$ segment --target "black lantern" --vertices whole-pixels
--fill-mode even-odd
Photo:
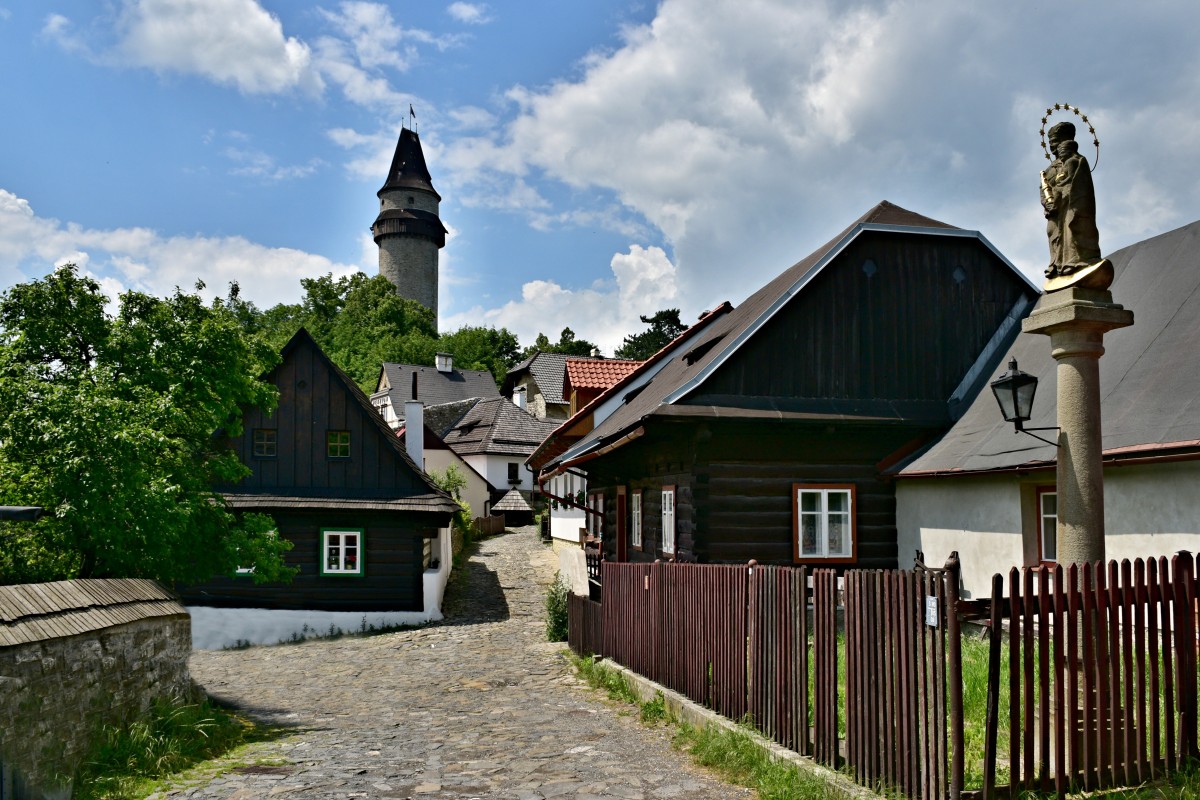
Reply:
[[[1003,417],[1006,421],[1014,423],[1015,431],[1026,433],[1041,441],[1057,446],[1058,444],[1029,432],[1036,430],[1059,430],[1059,428],[1025,428],[1023,423],[1031,418],[1033,402],[1038,381],[1036,377],[1019,370],[1016,358],[1010,360],[1008,372],[991,382],[990,386],[1000,407]]]

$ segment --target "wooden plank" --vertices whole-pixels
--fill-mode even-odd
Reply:
[[[1052,653],[1050,647],[1050,630],[1053,626],[1052,607],[1050,600],[1051,571],[1047,567],[1038,570],[1037,591],[1037,626],[1038,670],[1037,683],[1038,695],[1036,707],[1038,722],[1040,756],[1038,760],[1036,785],[1040,788],[1048,787],[1051,771],[1051,694],[1050,685],[1052,662]]]
[[[1001,663],[1001,630],[1004,581],[1002,575],[996,574],[992,577],[989,628],[989,656],[985,732],[983,783],[983,800],[993,800],[998,797],[996,789],[996,773],[998,744],[999,694]]]
[[[1099,785],[1099,766],[1101,762],[1097,713],[1097,676],[1098,672],[1097,657],[1096,593],[1092,565],[1084,563],[1080,575],[1080,581],[1082,630],[1081,634],[1083,659],[1081,669],[1084,677],[1083,724],[1081,736],[1083,740],[1084,766],[1081,783],[1084,789],[1096,789]]]
[[[1021,776],[1021,687],[1020,678],[1021,656],[1021,640],[1020,629],[1023,622],[1020,586],[1020,573],[1014,566],[1009,574],[1010,627],[1009,634],[1009,692],[1010,702],[1009,723],[1010,741],[1009,754],[1010,776],[1010,797],[1015,795],[1017,788],[1022,785]]]
[[[1061,797],[1065,795],[1070,784],[1066,741],[1070,715],[1065,706],[1065,692],[1066,672],[1071,666],[1064,650],[1064,628],[1070,624],[1063,587],[1064,572],[1061,564],[1056,564],[1051,571],[1053,627],[1054,737],[1053,772],[1055,793]],[[1074,695],[1071,700],[1074,706]]]
[[[1035,717],[1035,662],[1034,628],[1037,617],[1033,584],[1034,570],[1026,568],[1022,572],[1021,646],[1022,660],[1022,679],[1021,687],[1023,700],[1022,753],[1022,786],[1031,790],[1037,786],[1037,769],[1035,761],[1035,745],[1038,726]]]

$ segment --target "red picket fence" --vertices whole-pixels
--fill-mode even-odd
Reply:
[[[992,630],[999,630],[1003,617],[1009,617],[1008,711],[1010,784],[996,787],[1001,673],[1000,636],[991,641],[984,797],[1013,796],[1028,788],[1064,795],[1070,790],[1129,786],[1157,778],[1197,757],[1197,576],[1200,564],[1187,552],[1171,558],[1110,562],[1106,569],[1096,566],[1012,569],[1005,598],[1003,576],[994,576],[990,613]]]
[[[957,583],[939,571],[905,572],[866,571],[853,573],[842,583],[834,571],[779,567],[681,564],[636,564],[603,562],[603,604],[572,598],[571,646],[578,653],[599,653],[732,719],[748,718],[762,733],[786,747],[832,767],[848,766],[865,786],[887,782],[918,798],[945,797],[952,770],[947,742],[957,741],[956,764],[961,786],[961,716],[947,713],[948,687],[962,684],[956,650],[945,646],[949,607],[946,585]],[[840,645],[838,613],[843,595],[847,634]],[[846,671],[847,701],[843,709],[838,692],[841,670]],[[927,597],[935,600],[930,624],[925,623]],[[601,630],[593,629],[598,607]]]

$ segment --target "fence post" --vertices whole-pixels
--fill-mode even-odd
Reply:
[[[950,800],[959,800],[963,789],[965,769],[965,753],[961,641],[961,629],[958,613],[960,564],[957,551],[953,551],[946,563],[943,577],[945,588],[948,644],[947,663],[947,680],[949,684],[951,753]]]
[[[1179,717],[1179,757],[1181,765],[1197,758],[1197,692],[1196,673],[1197,663],[1196,646],[1196,591],[1193,581],[1193,559],[1189,552],[1181,551],[1172,557],[1172,569],[1175,592],[1174,640],[1175,644],[1177,677],[1176,686]]]
[[[997,754],[1001,641],[1001,628],[1003,612],[1003,575],[995,574],[992,580],[992,592],[990,605],[989,650],[989,657],[985,738],[983,799],[991,800],[997,796],[995,787]]]

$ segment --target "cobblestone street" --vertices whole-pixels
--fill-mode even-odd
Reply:
[[[190,663],[194,679],[215,696],[249,711],[257,719],[294,728],[286,737],[254,746],[251,759],[285,762],[280,767],[253,767],[225,773],[207,784],[174,790],[169,796],[193,798],[326,797],[574,799],[749,798],[753,793],[723,783],[693,767],[686,756],[671,749],[665,729],[647,728],[577,680],[557,645],[544,643],[543,598],[557,561],[528,527],[484,541],[447,598],[447,621],[436,626],[379,636],[194,654]]]

